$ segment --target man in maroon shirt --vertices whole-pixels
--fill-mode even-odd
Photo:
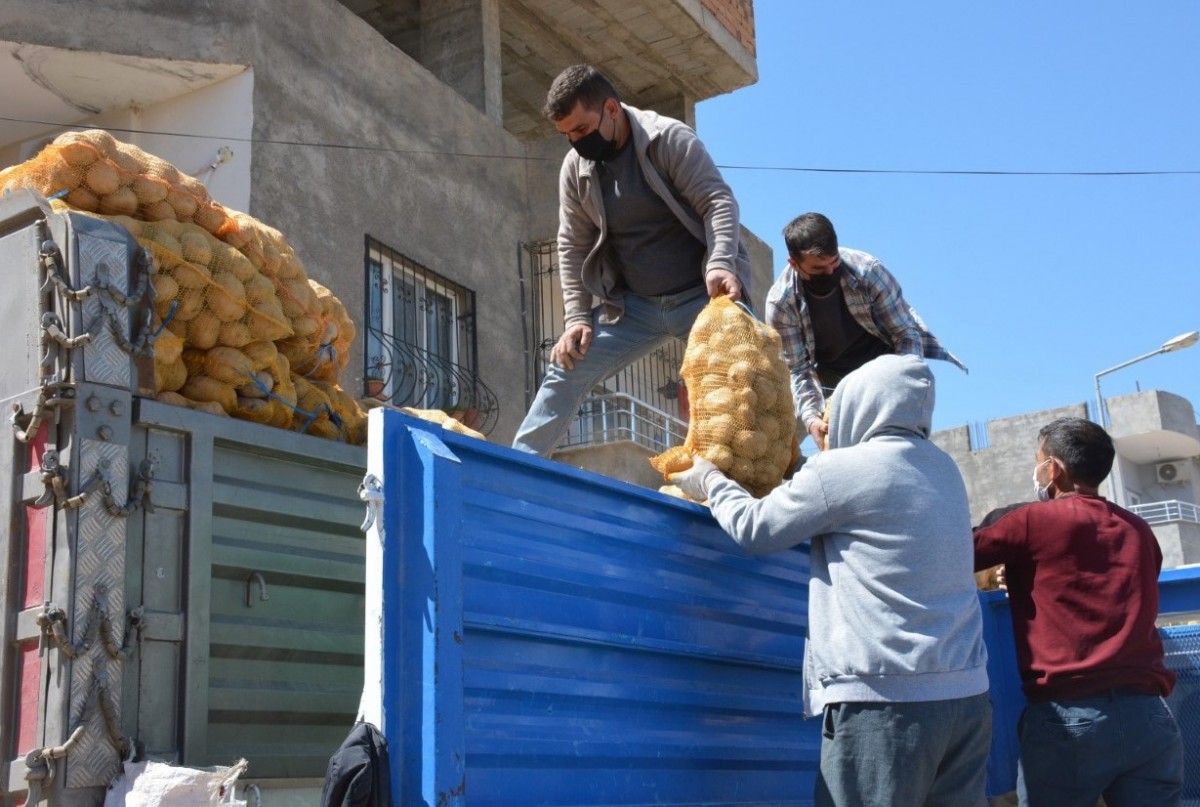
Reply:
[[[1102,794],[1108,807],[1143,807],[1180,804],[1183,773],[1182,739],[1177,724],[1163,698],[1173,690],[1176,676],[1163,665],[1163,646],[1155,624],[1158,613],[1158,578],[1163,555],[1147,522],[1098,496],[1098,486],[1109,474],[1115,454],[1111,438],[1100,426],[1080,418],[1060,418],[1041,428],[1033,478],[1039,501],[1012,510],[974,532],[976,570],[1003,564],[1011,608],[1018,665],[1029,704],[1020,720],[1019,796],[1022,807],[1093,807]]]

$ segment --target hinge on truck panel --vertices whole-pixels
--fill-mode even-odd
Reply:
[[[29,752],[25,759],[26,770],[24,776],[28,784],[28,791],[25,804],[34,807],[41,801],[41,791],[53,781],[55,774],[55,761],[65,757],[83,735],[86,726],[80,725],[72,733],[66,742],[60,746],[46,747]]]
[[[383,535],[383,512],[382,508],[384,500],[382,482],[373,474],[367,474],[358,487],[358,493],[360,500],[366,503],[366,513],[364,521],[360,526],[360,531],[367,532],[375,522],[379,521],[379,535]]]
[[[40,254],[48,282],[65,302],[79,303],[96,293],[101,310],[102,323],[91,323],[85,333],[75,337],[69,337],[60,318],[52,312],[44,312],[42,324],[46,336],[68,349],[87,345],[94,336],[98,326],[107,325],[118,345],[131,354],[152,355],[154,334],[151,312],[147,310],[139,335],[133,339],[127,337],[119,315],[122,309],[134,310],[153,288],[150,281],[152,258],[144,248],[138,251],[136,259],[137,270],[134,288],[124,291],[101,279],[92,286],[72,289],[62,265],[62,255],[56,243],[48,239],[42,242]]]
[[[24,443],[30,442],[37,434],[43,421],[47,420],[50,410],[73,405],[75,391],[72,385],[62,382],[46,382],[40,387],[32,412],[27,414],[19,403],[13,403],[10,419],[17,440]]]
[[[113,495],[110,463],[107,459],[100,462],[92,478],[82,486],[81,492],[62,503],[62,507],[69,509],[82,506],[90,494],[99,487],[106,511],[113,516],[122,517],[127,516],[142,505],[146,512],[154,512],[154,506],[151,500],[154,473],[156,464],[152,458],[146,458],[140,463],[138,473],[127,501],[119,505]]]
[[[95,588],[95,597],[87,615],[87,622],[79,633],[80,641],[78,645],[71,642],[67,636],[67,616],[64,610],[46,603],[36,620],[41,632],[39,656],[49,639],[67,658],[76,659],[80,653],[90,650],[92,633],[98,624],[98,633],[106,654],[113,659],[128,659],[141,643],[146,626],[143,606],[127,611],[119,645],[114,638],[112,620],[109,612],[108,587],[99,583]]]

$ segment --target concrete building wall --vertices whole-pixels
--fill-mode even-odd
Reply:
[[[546,159],[547,146],[522,143],[335,0],[289,0],[285,14],[270,0],[156,0],[68,1],[8,0],[0,11],[2,37],[12,41],[138,57],[242,65],[252,73],[252,148],[245,143],[250,191],[248,200],[234,189],[217,194],[218,201],[242,209],[285,234],[311,277],[332,289],[360,324],[364,303],[364,234],[368,234],[428,268],[476,291],[481,376],[502,404],[493,438],[508,441],[523,415],[524,363],[517,263],[518,243],[556,232],[556,206],[552,204],[563,144],[554,144],[560,159]],[[239,136],[246,132],[245,109],[234,98],[226,109],[210,111],[208,130]],[[357,394],[362,372],[361,347],[357,346],[341,383]],[[190,125],[186,116],[161,115],[153,122],[172,132]],[[223,165],[215,179],[236,173]]]
[[[1087,417],[1086,404],[1079,404],[988,421],[987,426],[987,446],[976,450],[972,447],[968,430],[965,426],[934,433],[931,439],[955,460],[963,474],[971,505],[972,524],[978,524],[987,513],[998,507],[1033,500],[1032,476],[1039,428],[1057,417]]]
[[[1196,504],[1200,497],[1200,441],[1192,403],[1171,393],[1154,390],[1108,399],[1107,406],[1112,415],[1111,431],[1119,454],[1112,475],[1100,486],[1100,493],[1113,502],[1115,487],[1124,491],[1124,506],[1134,506],[1150,521],[1164,555],[1164,569],[1200,562],[1200,523],[1196,522]],[[1087,405],[1081,404],[1029,413],[987,422],[987,447],[974,448],[967,426],[936,432],[931,439],[954,459],[962,472],[970,500],[972,520],[977,525],[990,510],[1008,504],[1033,500],[1032,476],[1039,429],[1058,417],[1088,417]],[[1157,477],[1157,465],[1167,459],[1177,465],[1179,478],[1168,482]]]

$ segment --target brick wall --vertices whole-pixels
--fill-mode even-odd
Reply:
[[[753,7],[753,0],[701,0],[702,5],[710,11],[742,44],[752,54],[756,54],[756,46]]]

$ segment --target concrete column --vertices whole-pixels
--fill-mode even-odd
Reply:
[[[503,111],[499,0],[422,0],[421,5],[421,61],[424,66],[497,123],[503,123]]]
[[[657,99],[645,102],[644,107],[681,121],[694,129],[696,124],[695,117],[695,102],[693,98],[683,94],[679,94]],[[633,104],[640,107],[644,104]]]

